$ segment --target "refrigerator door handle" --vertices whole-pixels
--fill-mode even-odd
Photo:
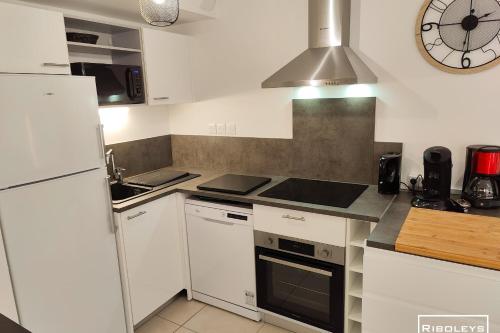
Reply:
[[[106,204],[108,213],[108,220],[110,224],[111,228],[111,232],[114,233],[116,232],[116,228],[115,226],[113,209],[111,192],[110,189],[110,183],[109,181],[111,177],[108,174],[105,178],[105,184],[107,200]]]
[[[101,124],[99,124],[97,128],[98,132],[98,135],[99,151],[101,159],[104,159],[105,157],[105,149],[104,134],[103,125]]]

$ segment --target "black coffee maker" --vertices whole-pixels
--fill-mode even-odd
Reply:
[[[440,210],[448,210],[450,206],[451,180],[452,174],[452,155],[450,150],[445,147],[438,146],[436,147],[432,147],[426,150],[423,157],[424,161],[423,195],[418,195],[413,199],[412,204],[414,207],[425,208]]]

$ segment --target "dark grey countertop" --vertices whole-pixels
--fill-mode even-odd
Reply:
[[[386,213],[381,219],[367,240],[367,246],[377,248],[393,251],[395,251],[395,244],[401,229],[411,208],[411,201],[413,197],[410,192],[401,192],[394,201]],[[471,209],[468,214],[496,217],[500,217],[500,209],[491,209],[487,210],[483,209]]]
[[[288,177],[261,175],[252,175],[269,177],[273,180],[268,184],[245,196],[205,191],[198,190],[197,186],[229,172],[219,172],[207,170],[203,170],[169,167],[168,169],[173,169],[202,175],[201,176],[181,183],[164,188],[160,188],[134,199],[118,204],[113,205],[114,211],[120,213],[170,194],[177,192],[181,192],[190,195],[204,196],[210,198],[285,208],[327,215],[356,219],[378,223],[390,206],[395,197],[392,195],[382,195],[378,193],[377,186],[369,186],[367,190],[348,208],[340,208],[304,203],[261,197],[257,195],[287,179]]]

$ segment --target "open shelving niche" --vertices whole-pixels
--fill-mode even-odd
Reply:
[[[375,227],[376,223],[358,220],[349,220],[347,224],[346,264],[345,281],[346,288],[345,299],[345,333],[362,333],[362,306],[363,284],[363,259],[366,240]]]
[[[74,32],[94,34],[100,36],[96,44],[90,44],[67,41],[68,47],[70,62],[86,62],[110,64],[130,65],[143,66],[141,32],[139,27],[126,26],[122,26],[65,16],[65,24],[66,32]]]
[[[70,63],[84,62],[93,63],[128,65],[144,67],[141,33],[141,28],[138,26],[127,26],[100,22],[88,19],[66,16],[64,18],[66,32],[74,32],[94,34],[99,36],[96,44],[92,44],[68,41],[67,42]],[[133,104],[133,106],[139,106],[145,104]]]

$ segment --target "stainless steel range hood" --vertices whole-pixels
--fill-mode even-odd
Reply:
[[[305,86],[322,86],[367,83],[377,83],[377,78],[374,74],[349,47],[350,31],[350,0],[309,0],[309,48],[262,83],[262,88],[294,87]]]

